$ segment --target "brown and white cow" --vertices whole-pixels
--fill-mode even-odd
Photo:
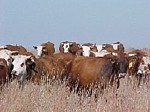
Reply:
[[[31,72],[36,72],[35,69],[35,63],[33,59],[32,60],[32,56],[20,55],[16,55],[18,56],[12,56],[13,60],[12,65],[13,63],[13,68],[11,73],[13,77],[13,78],[17,78],[18,82],[19,82],[19,86],[24,86],[26,80],[30,80],[31,78],[33,73]]]
[[[59,46],[59,51],[62,53],[70,53],[74,55],[79,55],[77,56],[81,55],[82,51],[80,44],[79,44],[75,42],[71,42],[65,41],[66,42],[61,42]]]
[[[116,42],[111,44],[115,50],[120,51],[118,52],[123,53],[125,50],[124,45],[120,42]]]
[[[149,73],[149,61],[150,63],[149,58],[149,57],[145,55],[147,55],[146,52],[141,51],[141,50],[136,49],[128,53],[128,57],[127,55],[129,61],[128,72],[129,79],[131,79],[136,78],[138,81],[138,86],[139,86],[143,77],[145,77],[146,79],[147,75],[148,71]]]
[[[33,46],[33,48],[37,50],[37,55],[40,56],[52,56],[53,55],[55,51],[54,44],[50,42],[45,42],[47,43],[44,43],[39,46]]]

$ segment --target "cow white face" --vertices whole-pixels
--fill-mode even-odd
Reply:
[[[113,46],[114,50],[118,50],[118,46],[121,44],[115,43],[114,44],[110,44]]]
[[[70,43],[64,43],[63,47],[64,51],[64,53],[70,52],[69,51]]]
[[[44,49],[45,51],[45,46],[33,46],[35,50],[36,49],[37,50],[37,54],[38,56],[42,56],[43,54]]]
[[[90,52],[91,50],[89,46],[81,46],[82,48],[83,56],[90,56]]]
[[[12,74],[17,76],[22,75],[26,75],[27,74],[26,65],[26,60],[30,58],[31,57],[23,55],[20,55],[12,57],[14,58],[14,60],[12,64],[13,64],[13,67]]]

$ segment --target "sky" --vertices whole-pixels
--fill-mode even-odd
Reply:
[[[88,42],[100,44],[107,43],[112,43],[118,41],[124,44],[125,48],[141,48],[150,47],[150,0],[0,0],[0,45],[13,44],[23,45],[27,48],[32,49],[32,45],[39,45],[45,42],[49,41],[55,44],[55,48],[58,49],[59,42],[68,41],[74,41],[78,43],[84,43]]]

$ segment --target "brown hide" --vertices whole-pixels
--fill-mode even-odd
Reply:
[[[45,46],[45,49],[44,54],[49,56],[53,55],[55,51],[54,44],[50,42],[46,42],[46,43],[41,44],[41,46]]]
[[[109,52],[114,52],[115,51],[112,45],[108,44],[103,44],[103,49],[107,50]]]
[[[77,57],[76,57],[72,63],[71,72],[71,74],[70,83],[74,85],[76,82],[81,87],[87,87],[91,84],[93,84],[93,85],[98,82],[100,83],[103,82],[108,82],[108,80],[110,80],[112,69],[112,65],[110,61],[111,60],[105,59],[107,58],[103,58],[87,57],[79,56]]]
[[[54,78],[52,77],[59,78],[64,78],[65,76],[67,77],[69,72],[68,71],[68,67],[70,66],[67,66],[71,63],[66,63],[65,61],[61,59],[57,59],[57,60],[52,57],[44,56],[46,57],[42,57],[35,60],[36,65],[35,69],[37,72],[35,75],[35,77],[39,77],[38,78],[42,76],[48,76],[50,78]]]
[[[17,46],[13,45],[6,45],[8,50],[15,51],[19,51],[20,53],[27,52],[27,51],[23,46],[19,46],[15,45]]]
[[[8,72],[8,68],[7,63],[5,59],[0,58],[0,84],[4,84],[6,80],[6,77]]]
[[[84,46],[90,46],[88,47],[95,45],[92,43],[85,43],[81,45]]]
[[[56,60],[61,59],[67,62],[68,62],[72,61],[75,57],[73,54],[69,53],[57,53],[53,55],[54,59]]]
[[[82,51],[81,46],[79,44],[75,43],[74,42],[71,46],[70,44],[69,52],[73,54],[74,55],[79,55],[77,56],[81,55]]]

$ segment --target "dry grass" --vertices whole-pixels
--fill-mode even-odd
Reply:
[[[104,95],[100,95],[97,102],[95,102],[94,94],[90,97],[82,97],[84,96],[79,97],[77,94],[69,92],[69,88],[67,88],[65,82],[61,85],[59,81],[56,81],[53,83],[45,85],[44,84],[40,85],[35,85],[31,83],[26,84],[24,89],[23,90],[19,89],[17,83],[14,81],[9,84],[8,87],[5,87],[0,94],[0,112],[150,112],[150,81],[146,84],[141,85],[139,88],[133,87],[133,84],[129,84],[127,83],[127,79],[122,79],[120,88],[116,91],[112,89],[107,89],[104,93]]]

